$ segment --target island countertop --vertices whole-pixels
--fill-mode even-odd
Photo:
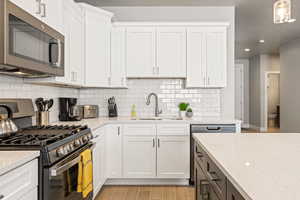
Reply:
[[[21,166],[30,161],[38,157],[39,157],[40,153],[39,151],[0,151],[0,176],[16,168]]]
[[[194,134],[193,136],[196,142],[203,147],[209,156],[218,166],[243,196],[247,200],[296,200],[300,199],[300,192],[299,188],[300,180],[300,175],[299,171],[300,167],[300,134],[292,133],[268,134],[257,133],[259,134]]]

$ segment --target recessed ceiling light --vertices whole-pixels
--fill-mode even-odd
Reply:
[[[259,43],[265,43],[265,40],[261,39],[260,41],[259,39]]]
[[[245,48],[244,51],[246,52],[250,52],[252,50],[248,48]]]

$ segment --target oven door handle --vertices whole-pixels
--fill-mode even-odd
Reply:
[[[80,162],[81,158],[81,156],[79,156],[77,157],[71,161],[66,163],[66,164],[63,165],[58,167],[59,166],[55,166],[51,168],[50,169],[50,174],[51,176],[55,176],[59,175],[65,171],[69,169]]]

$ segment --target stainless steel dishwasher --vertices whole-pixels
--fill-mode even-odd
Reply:
[[[200,133],[198,134],[205,133],[221,133],[219,134],[226,133],[236,133],[237,131],[237,129],[236,124],[195,124],[191,124],[190,131],[191,131],[190,138],[190,148],[191,146],[190,153],[190,178],[190,184],[193,185],[194,183],[194,152],[193,154],[194,149],[194,145],[193,136],[192,138],[193,133]]]

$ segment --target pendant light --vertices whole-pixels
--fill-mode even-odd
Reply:
[[[292,8],[291,4],[291,0],[277,0],[274,4],[274,8],[273,6],[274,12],[274,24],[289,23],[297,21],[291,17],[291,12]]]

